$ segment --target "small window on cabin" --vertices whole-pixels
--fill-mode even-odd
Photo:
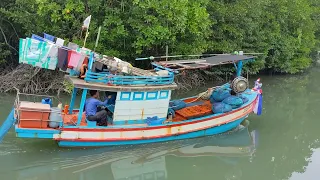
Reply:
[[[160,91],[159,95],[160,93],[159,97],[160,95],[159,99],[167,99],[169,95],[169,91]]]
[[[154,100],[158,98],[158,92],[147,92],[146,99],[147,100]]]
[[[143,100],[144,98],[144,92],[134,92],[133,96],[133,100]]]
[[[130,100],[131,96],[131,92],[121,92],[120,100]]]

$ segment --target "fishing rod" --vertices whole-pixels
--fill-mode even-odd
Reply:
[[[136,61],[147,60],[152,60],[159,59],[168,58],[183,57],[194,57],[209,56],[224,55],[234,55],[230,53],[226,54],[209,54],[193,55],[179,55],[163,56],[153,57],[153,56],[141,58],[137,58],[135,59]],[[243,53],[243,55],[261,55],[266,53]]]

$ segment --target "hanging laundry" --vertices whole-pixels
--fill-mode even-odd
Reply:
[[[53,46],[53,44],[50,44],[46,42],[45,41],[41,47],[41,51],[39,59],[35,64],[35,66],[42,68],[48,69],[48,60],[49,54]]]
[[[94,63],[95,65],[96,70],[102,71],[103,69],[103,64],[97,61]]]
[[[33,65],[34,67],[38,61],[39,62],[40,60],[43,56],[44,55],[48,54],[49,48],[48,50],[47,44],[46,42],[35,40],[37,39],[33,39],[27,38],[26,41],[24,52],[24,57],[23,59],[24,63]]]
[[[74,68],[75,67],[77,67],[78,63],[82,56],[80,53],[73,51],[71,51],[70,58],[68,63],[68,67],[69,66]]]
[[[52,42],[54,42],[55,36],[53,36],[49,34],[44,33],[44,38]]]
[[[54,70],[56,69],[58,61],[58,47],[56,45],[52,45],[51,50],[50,49],[47,59],[48,66],[47,64],[47,69]]]
[[[57,67],[64,71],[68,70],[67,69],[68,59],[68,50],[61,48],[59,48],[58,51],[58,62]]]
[[[78,64],[75,69],[76,71],[80,72],[81,67],[83,64],[85,57],[84,55],[81,55],[81,57],[78,63]]]
[[[57,38],[56,41],[56,45],[61,46],[65,45],[64,44],[64,40],[60,38]]]
[[[84,64],[88,65],[88,57],[86,55],[83,63]]]
[[[76,44],[71,42],[68,43],[68,48],[73,49],[71,50],[76,50],[80,47]]]
[[[33,34],[32,34],[31,38],[34,39],[38,40],[39,41],[45,41],[44,38],[41,37],[37,35]]]
[[[25,61],[24,57],[25,58],[24,54],[25,56],[25,49],[26,43],[26,39],[24,39],[20,38],[19,41],[19,63],[24,63]]]

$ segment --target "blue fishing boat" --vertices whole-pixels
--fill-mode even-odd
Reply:
[[[119,145],[152,143],[183,139],[194,138],[222,133],[233,129],[246,119],[251,112],[261,113],[262,94],[260,82],[256,80],[255,89],[250,89],[248,80],[241,76],[242,64],[253,60],[254,56],[236,55],[220,55],[202,59],[202,65],[206,63],[212,66],[222,64],[234,64],[238,76],[230,83],[210,88],[199,95],[178,100],[171,100],[171,94],[177,87],[174,81],[175,74],[180,72],[172,68],[165,67],[158,63],[152,63],[153,71],[139,69],[126,62],[114,57],[103,56],[89,51],[88,68],[83,79],[79,78],[79,73],[75,67],[64,78],[73,85],[73,90],[70,103],[63,106],[60,100],[51,96],[18,93],[12,111],[0,130],[0,139],[5,135],[13,124],[17,138],[37,138],[54,140],[62,147],[93,147]],[[89,90],[96,90],[111,94],[112,101],[103,107],[107,112],[107,124],[101,125],[87,119],[85,111],[85,104]],[[56,63],[51,56],[49,64],[41,61],[41,65],[50,68],[55,67],[51,64]],[[80,107],[76,108],[75,103],[77,92],[81,93]],[[95,71],[95,63],[99,63],[105,66],[102,71]],[[31,61],[22,57],[21,63]],[[49,49],[48,54],[54,51]],[[52,47],[58,46],[53,43]],[[38,62],[33,63],[37,66]]]

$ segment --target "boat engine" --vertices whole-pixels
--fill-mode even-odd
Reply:
[[[232,90],[236,93],[241,93],[245,91],[249,86],[249,83],[247,79],[241,76],[240,76],[238,77],[237,77],[232,81],[231,86],[230,86]]]

